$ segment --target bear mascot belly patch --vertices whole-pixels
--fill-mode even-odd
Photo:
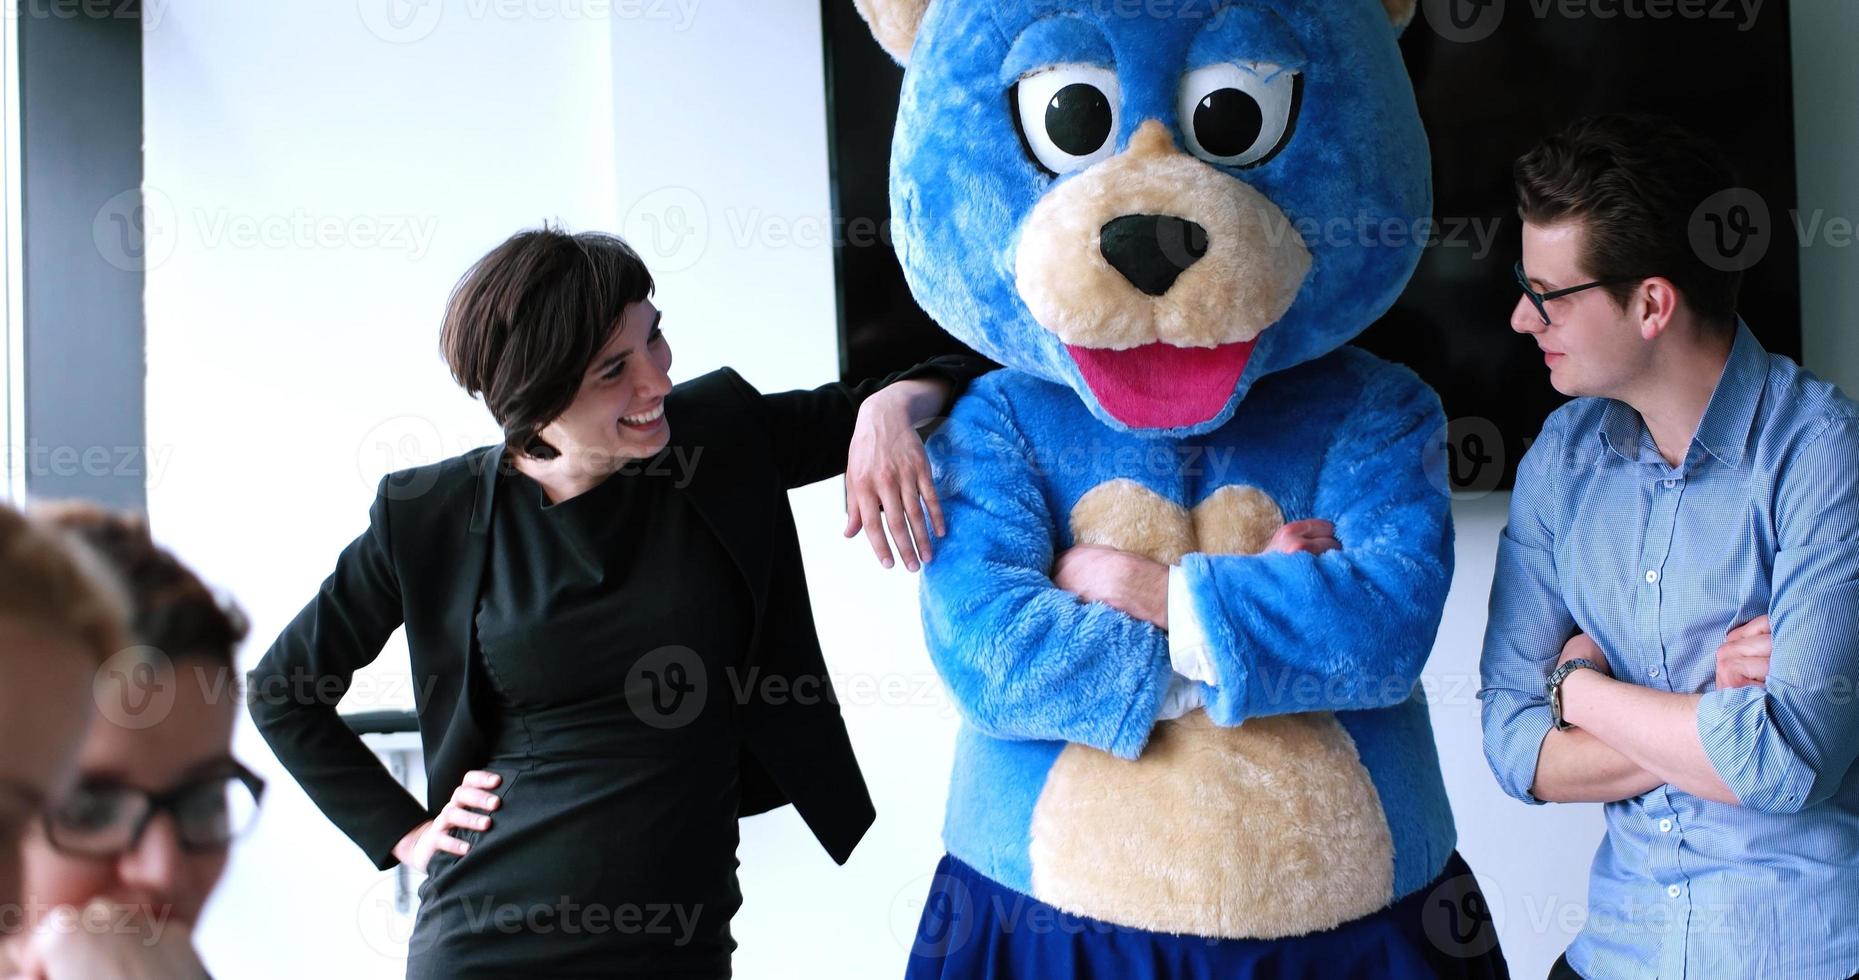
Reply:
[[[1490,977],[1507,975],[1475,881],[1459,856],[1420,675],[1441,620],[1453,559],[1448,488],[1434,479],[1446,424],[1437,395],[1409,371],[1349,345],[1399,297],[1432,230],[1429,148],[1396,42],[1416,0],[855,0],[878,41],[906,67],[890,161],[893,241],[915,298],[947,331],[1005,367],[973,384],[930,443],[948,530],[921,582],[926,645],[962,716],[943,834],[947,852],[929,890],[908,970],[910,977]],[[1128,595],[1084,597],[1059,585],[1076,558],[1127,571]],[[1298,547],[1288,532],[1325,521],[1324,547]]]

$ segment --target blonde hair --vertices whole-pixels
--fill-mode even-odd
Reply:
[[[99,664],[128,646],[130,606],[124,586],[88,545],[69,533],[0,502],[0,617],[36,626],[79,643]]]

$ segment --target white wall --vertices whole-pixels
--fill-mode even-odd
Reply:
[[[434,349],[443,297],[467,265],[511,231],[547,219],[626,232],[656,270],[679,379],[729,362],[766,390],[827,381],[836,373],[818,7],[810,0],[660,7],[666,14],[589,19],[586,4],[525,8],[584,13],[503,17],[510,5],[386,1],[229,4],[176,0],[161,6],[146,40],[147,177],[163,260],[150,264],[148,293],[150,505],[158,534],[239,596],[256,620],[248,665],[315,588],[341,546],[360,529],[379,473],[494,440],[488,416],[453,387]],[[823,638],[881,816],[848,867],[834,868],[790,809],[744,822],[738,973],[744,978],[897,976],[935,859],[955,717],[922,651],[913,578],[878,571],[862,541],[843,541],[837,481],[793,496]],[[1438,739],[1466,855],[1492,892],[1516,975],[1540,976],[1579,926],[1598,807],[1525,808],[1498,793],[1478,747],[1476,660],[1504,496],[1459,505],[1459,568],[1430,674]],[[387,882],[313,810],[248,727],[238,747],[273,779],[261,831],[243,847],[203,931],[210,965],[221,976],[394,977],[400,974]],[[346,707],[406,705],[404,649],[389,650]],[[1803,195],[1851,191],[1850,165],[1810,175],[1804,162]],[[1810,338],[1809,358],[1841,350],[1833,367],[1855,371],[1848,331]],[[1833,275],[1823,323],[1852,324],[1857,304]],[[1833,159],[1859,159],[1851,111],[1839,119]],[[1851,79],[1827,44],[1807,76]],[[1841,0],[1819,0],[1819,17],[1851,16]],[[293,225],[327,221],[326,237]]]

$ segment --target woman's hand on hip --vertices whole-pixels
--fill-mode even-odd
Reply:
[[[501,805],[501,799],[490,791],[500,785],[501,777],[496,773],[484,770],[472,770],[467,773],[437,817],[414,828],[393,849],[394,856],[408,866],[424,872],[434,854],[440,851],[463,857],[469,850],[469,844],[451,834],[458,829],[485,831],[491,827],[491,818],[487,815]]]
[[[903,380],[869,397],[860,408],[848,458],[847,475],[848,520],[844,533],[849,539],[863,529],[878,560],[887,568],[893,567],[892,545],[912,572],[932,558],[931,538],[947,534],[924,445],[916,430],[912,402],[923,398],[909,386],[933,383]]]

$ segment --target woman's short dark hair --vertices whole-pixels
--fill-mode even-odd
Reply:
[[[547,226],[517,233],[482,258],[463,277],[451,294],[442,328],[441,349],[454,378],[470,394],[481,397],[505,433],[506,446],[536,459],[553,459],[560,454],[539,433],[569,408],[595,355],[610,340],[626,307],[649,298],[654,288],[652,277],[637,253],[618,236],[594,232],[572,234]]]
[[[1540,144],[1514,163],[1514,174],[1520,217],[1531,224],[1546,225],[1573,218],[1582,220],[1585,242],[1581,263],[1587,275],[1603,280],[1658,276],[1671,280],[1700,319],[1721,330],[1734,327],[1742,272],[1724,271],[1707,264],[1692,243],[1690,224],[1696,211],[1709,197],[1738,186],[1736,171],[1721,148],[1662,117],[1614,114],[1582,118]],[[1624,308],[1638,283],[1630,282],[1606,287],[1616,304]]]
[[[198,659],[229,670],[234,665],[238,646],[249,634],[249,620],[232,599],[219,596],[172,553],[153,542],[146,520],[138,514],[114,511],[87,502],[63,501],[34,506],[33,516],[68,532],[89,547],[123,586],[130,604],[129,626],[132,641],[161,651],[173,660]]]

